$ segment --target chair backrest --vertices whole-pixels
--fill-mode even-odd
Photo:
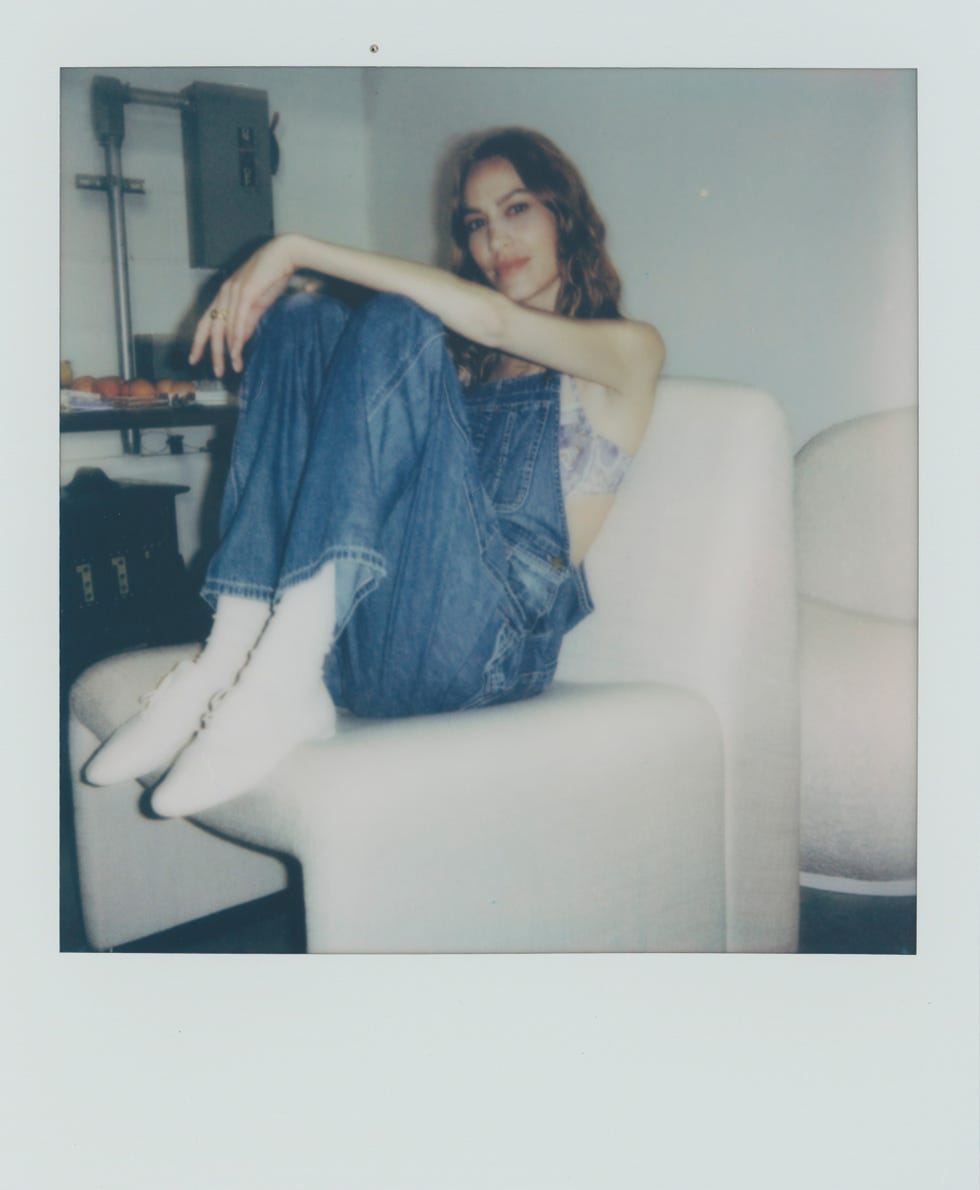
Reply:
[[[839,605],[850,610],[895,619],[915,621],[917,612],[917,410],[913,407],[872,414],[836,425],[816,435],[798,453],[796,463],[796,500],[798,585],[800,594]]]
[[[745,619],[783,622],[796,606],[792,554],[792,446],[784,414],[773,399],[759,390],[724,382],[685,378],[662,378],[650,426],[608,520],[587,559],[586,572],[597,610],[565,640],[558,677],[584,681],[657,680],[701,689],[700,670],[716,671],[720,656],[744,645]],[[778,612],[772,605],[772,591],[780,592]]]

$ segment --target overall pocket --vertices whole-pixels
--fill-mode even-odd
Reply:
[[[540,533],[528,530],[513,522],[503,522],[501,528],[508,556],[506,581],[513,600],[522,610],[525,626],[532,630],[551,613],[561,587],[569,576],[568,561],[559,543]]]
[[[483,486],[498,512],[505,514],[517,512],[527,500],[549,415],[549,404],[545,401],[529,401],[516,405],[479,404],[468,409],[471,437],[477,454]]]

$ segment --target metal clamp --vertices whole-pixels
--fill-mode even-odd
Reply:
[[[102,191],[107,192],[111,185],[121,185],[123,193],[144,195],[147,193],[144,179],[108,177],[104,175],[77,174],[75,178],[75,185],[77,189]]]

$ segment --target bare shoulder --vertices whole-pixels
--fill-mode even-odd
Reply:
[[[646,322],[619,319],[615,320],[585,320],[575,324],[581,346],[580,362],[585,366],[577,373],[581,378],[597,382],[605,389],[611,401],[638,407],[638,412],[649,412],[666,354],[663,340],[656,328]]]
[[[623,319],[579,319],[521,306],[492,291],[484,298],[493,317],[493,327],[481,341],[506,353],[601,385],[610,392],[632,401],[651,400],[664,358],[663,340],[655,328],[647,323]]]
[[[633,453],[637,449],[651,417],[658,381],[666,354],[663,340],[656,328],[646,323],[623,320],[603,324],[611,350],[617,358],[619,383],[615,386],[579,376],[577,387],[583,407],[598,432]]]
[[[666,356],[665,344],[658,330],[648,323],[628,319],[607,324],[618,340],[618,349],[621,354],[623,381],[613,393],[632,400],[643,402],[652,402],[657,381]]]

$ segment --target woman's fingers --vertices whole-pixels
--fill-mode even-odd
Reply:
[[[221,286],[216,297],[197,325],[189,358],[192,364],[198,362],[209,344],[215,375],[220,378],[224,372],[226,351],[236,372],[243,370],[243,350],[263,313],[287,288],[293,267],[280,244],[273,240],[257,252]]]
[[[226,353],[231,354],[231,328],[239,300],[238,286],[233,277],[222,288],[222,302],[216,313],[215,321],[216,325],[212,340],[213,349],[217,347],[220,354],[222,371],[219,375],[223,374]]]
[[[229,356],[233,368],[237,371],[242,371],[242,352],[245,340],[244,328],[243,324],[252,303],[240,297],[229,312],[229,318],[226,330]]]
[[[227,315],[226,299],[222,290],[206,315],[209,321],[207,333],[212,361],[212,366],[215,376],[220,378],[223,374],[224,368],[226,323]]]
[[[221,362],[218,376],[222,374],[226,351],[233,367],[238,371],[242,370],[242,350],[250,332],[245,332],[244,325],[255,303],[249,277],[237,273],[223,285],[215,304],[211,336],[212,352],[216,360],[220,356]]]
[[[234,304],[230,307],[226,329],[226,340],[232,366],[239,372],[243,370],[243,354],[245,346],[250,339],[263,315],[288,287],[289,277],[279,278],[270,284],[267,278],[252,277],[235,295]]]
[[[211,307],[209,307],[199,321],[196,327],[189,355],[189,361],[193,366],[200,360],[206,346],[210,340],[212,331]]]
[[[225,363],[226,335],[226,315],[223,308],[219,307],[214,310],[212,318],[211,344],[212,364],[215,375],[219,378],[223,375]]]
[[[197,324],[189,355],[189,361],[193,366],[201,359],[205,351],[210,348],[214,373],[218,378],[223,374],[229,304],[231,297],[230,283],[226,281]]]

